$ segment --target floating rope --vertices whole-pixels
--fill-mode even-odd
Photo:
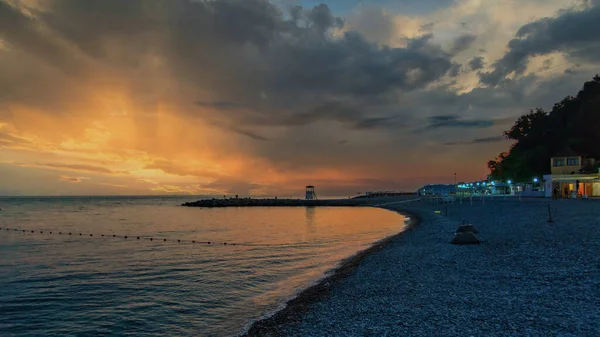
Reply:
[[[176,239],[177,243],[190,243],[194,244],[219,245],[228,246],[226,245],[237,246],[247,245],[245,244],[234,243],[222,242],[218,243],[210,241],[186,240]],[[136,235],[136,240],[146,240],[153,241],[156,239],[160,241],[160,238],[149,237],[145,238]],[[120,235],[112,234],[112,238],[120,238],[127,239],[131,236],[125,235]],[[13,228],[12,229],[15,232],[27,233],[29,230]],[[63,235],[62,231],[56,232],[49,231],[47,233],[48,235],[52,234],[57,235]],[[64,234],[71,236],[74,234],[71,232],[65,232]],[[34,230],[30,230],[30,233],[34,233],[38,232],[38,231]],[[89,237],[94,237],[94,233],[89,233]],[[162,238],[162,242],[167,242],[167,238]],[[39,230],[40,235],[45,233],[43,230]],[[5,230],[10,232],[11,228],[7,227]],[[84,236],[84,233],[78,233],[79,236]],[[100,237],[105,237],[105,234],[100,234]],[[3,230],[2,226],[0,230]]]
[[[209,245],[218,246],[233,246],[256,247],[284,247],[299,246],[313,244],[329,244],[334,243],[337,241],[317,242],[313,243],[307,242],[281,243],[282,244],[272,243],[263,243],[241,242],[234,243],[230,242],[201,241],[197,240],[188,240],[176,239],[176,243]],[[12,228],[12,232],[10,227],[6,228],[0,227],[0,233],[3,229],[9,232],[26,233],[35,233],[57,236],[70,236],[77,235],[81,237],[85,237],[120,238],[127,240],[134,237],[133,236],[127,235],[121,235],[113,234],[109,235],[101,234],[96,236],[92,233],[79,233],[56,231],[31,230]],[[151,236],[147,237],[135,236],[136,240],[158,241],[167,242],[167,238],[156,238]]]

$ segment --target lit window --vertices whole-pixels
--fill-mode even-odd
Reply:
[[[565,166],[565,159],[563,158],[556,158],[554,159],[553,160],[553,165],[554,167]]]
[[[570,166],[579,166],[579,158],[577,157],[571,157],[567,159],[567,165]]]

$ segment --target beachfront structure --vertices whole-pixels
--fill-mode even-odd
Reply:
[[[566,146],[563,150],[552,156],[551,161],[551,175],[544,175],[545,191],[545,197],[575,198],[580,197],[586,198],[591,197],[600,197],[600,169],[594,167],[596,163],[595,159],[576,152]]]
[[[552,156],[551,161],[551,175],[562,175],[584,173],[591,173],[586,171],[590,171],[594,167],[595,159],[576,152],[569,147],[565,147],[560,151]]]
[[[456,192],[456,186],[454,185],[432,184],[429,184],[424,186],[417,191],[418,195],[424,196],[429,195],[444,195],[455,194]]]
[[[311,185],[307,186],[306,185],[306,189],[305,198],[307,200],[316,200],[317,198],[316,192],[315,191],[315,187]]]
[[[364,195],[361,195],[360,192],[358,197],[363,198],[368,198],[387,197],[397,196],[410,195],[414,195],[414,191],[413,193],[409,192],[393,191],[373,191],[371,192],[365,192]]]
[[[581,197],[585,198],[592,197],[600,197],[600,172],[595,174],[575,174],[557,175],[553,174],[544,176],[545,186],[546,184],[545,197],[549,198],[553,196],[563,198],[574,198]],[[553,194],[557,192],[557,196]]]

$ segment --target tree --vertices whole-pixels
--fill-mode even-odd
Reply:
[[[512,127],[503,133],[506,138],[515,140],[508,153],[503,151],[496,159],[488,161],[488,167],[492,176],[496,179],[529,181],[532,177],[539,176],[550,171],[550,159],[554,153],[567,146],[580,153],[600,159],[600,75],[595,75],[593,80],[585,83],[581,91],[575,96],[568,96],[554,105],[551,111],[547,112],[540,108],[535,109],[517,119]]]

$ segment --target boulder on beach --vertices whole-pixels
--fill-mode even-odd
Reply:
[[[462,232],[458,233],[458,231],[453,238],[451,242],[452,244],[459,245],[479,244],[480,240],[477,238],[473,232]]]
[[[477,229],[472,225],[468,224],[469,225],[460,225],[456,231],[456,233],[471,232],[475,234],[479,233]]]

